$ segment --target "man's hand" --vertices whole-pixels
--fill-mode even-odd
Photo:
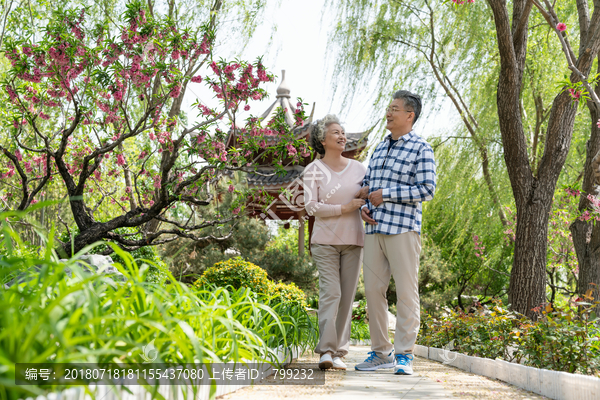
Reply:
[[[372,205],[376,207],[383,203],[383,198],[382,193],[383,189],[380,189],[376,191],[369,194],[368,198]]]
[[[369,187],[367,186],[366,186],[362,188],[356,193],[354,197],[356,198],[365,199],[365,200],[367,199]]]
[[[365,207],[361,209],[361,216],[362,220],[371,225],[376,225],[378,224],[375,220],[370,217],[370,212],[368,208],[366,207]]]

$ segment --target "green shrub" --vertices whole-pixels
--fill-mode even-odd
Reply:
[[[197,288],[201,288],[207,285],[214,285],[218,287],[226,287],[230,286],[234,289],[245,287],[252,289],[254,292],[270,296],[283,302],[294,302],[300,304],[303,308],[307,308],[305,293],[293,283],[288,284],[281,282],[275,283],[269,279],[265,270],[258,266],[239,257],[235,257],[228,260],[219,262],[212,267],[207,269],[201,277],[194,284]]]
[[[271,293],[286,302],[293,302],[301,304],[304,308],[308,307],[306,302],[306,298],[305,294],[300,288],[296,286],[294,282],[288,284],[281,282],[279,282],[272,285]]]
[[[301,256],[298,255],[297,248],[291,248],[284,246],[268,245],[266,250],[254,258],[250,258],[251,261],[260,266],[267,271],[269,277],[275,281],[294,282],[303,290],[311,292],[315,290],[317,278],[316,277],[316,265],[308,254]]]
[[[370,340],[370,333],[368,324],[367,315],[366,300],[363,299],[359,301],[358,307],[354,307],[352,310],[351,325],[351,332],[350,336],[352,340],[353,339],[362,341],[366,340]]]
[[[228,260],[219,262],[205,271],[201,277],[195,284],[196,287],[201,287],[207,284],[212,284],[218,287],[223,287],[232,286],[235,290],[244,287],[251,288],[254,292],[267,294],[271,286],[266,271],[253,263],[244,260],[240,257],[235,257]]]
[[[453,343],[455,351],[476,356],[518,362],[534,367],[583,374],[600,375],[600,329],[593,305],[579,301],[573,307],[553,308],[549,306],[541,312],[538,320],[534,322],[521,315],[502,307],[502,302],[497,299],[489,314],[480,306],[476,313],[470,314],[450,310],[440,318],[434,318],[426,313],[422,313],[421,328],[417,342],[422,345],[441,348]]]
[[[370,340],[370,332],[368,323],[361,321],[357,321],[353,320],[351,324],[351,331],[350,338],[356,340],[363,341]]]
[[[352,321],[361,322],[366,322],[367,320],[367,305],[366,300],[360,300],[358,306],[359,307],[354,307],[352,310]]]

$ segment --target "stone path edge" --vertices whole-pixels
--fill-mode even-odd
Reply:
[[[500,380],[526,390],[557,400],[593,400],[600,399],[600,378],[589,376],[564,372],[547,370],[504,361],[470,356],[444,349],[415,345],[414,354],[417,356],[440,362],[474,374]]]

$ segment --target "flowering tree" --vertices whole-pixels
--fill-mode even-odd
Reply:
[[[298,160],[297,149],[302,153],[307,152],[305,143],[295,140],[289,129],[263,128],[258,118],[250,118],[243,127],[233,126],[237,146],[228,148],[225,143],[229,134],[217,128],[217,122],[225,116],[235,122],[235,115],[250,99],[259,100],[266,95],[261,85],[274,79],[260,62],[213,60],[215,17],[223,2],[216,0],[207,23],[199,30],[180,29],[171,18],[146,10],[138,0],[129,3],[115,34],[102,26],[87,27],[85,10],[57,11],[48,22],[43,38],[37,43],[7,37],[4,51],[12,66],[3,84],[7,99],[6,129],[11,131],[1,141],[0,188],[5,207],[22,210],[37,202],[53,181],[67,197],[78,232],[72,247],[76,251],[100,239],[115,241],[127,249],[170,241],[180,236],[195,240],[215,240],[228,237],[201,236],[197,233],[206,227],[223,224],[236,218],[244,204],[236,204],[233,213],[219,215],[213,220],[180,219],[174,217],[174,207],[188,207],[192,215],[195,208],[207,205],[215,198],[209,187],[227,170],[248,170],[252,168],[253,158],[259,152],[293,162]],[[197,101],[200,122],[187,125],[181,111],[182,101],[190,82],[207,84],[221,103],[217,109]],[[120,212],[102,220],[95,218],[103,207],[116,207]],[[280,140],[262,148],[267,136],[279,135]],[[117,233],[118,228],[137,228],[137,234]],[[298,111],[298,125],[303,123],[303,112]]]

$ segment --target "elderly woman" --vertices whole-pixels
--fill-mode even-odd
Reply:
[[[365,203],[366,191],[361,188],[366,169],[360,162],[342,157],[346,144],[345,132],[338,119],[332,115],[327,115],[313,126],[310,142],[315,151],[320,154],[321,158],[308,165],[304,173],[305,207],[308,214],[316,217],[311,242],[311,251],[319,272],[319,308],[318,312],[320,333],[320,339],[315,352],[321,355],[319,365],[321,369],[347,369],[341,358],[348,354],[352,306],[357,286],[362,260],[362,251],[364,240],[364,231],[359,209]]]

